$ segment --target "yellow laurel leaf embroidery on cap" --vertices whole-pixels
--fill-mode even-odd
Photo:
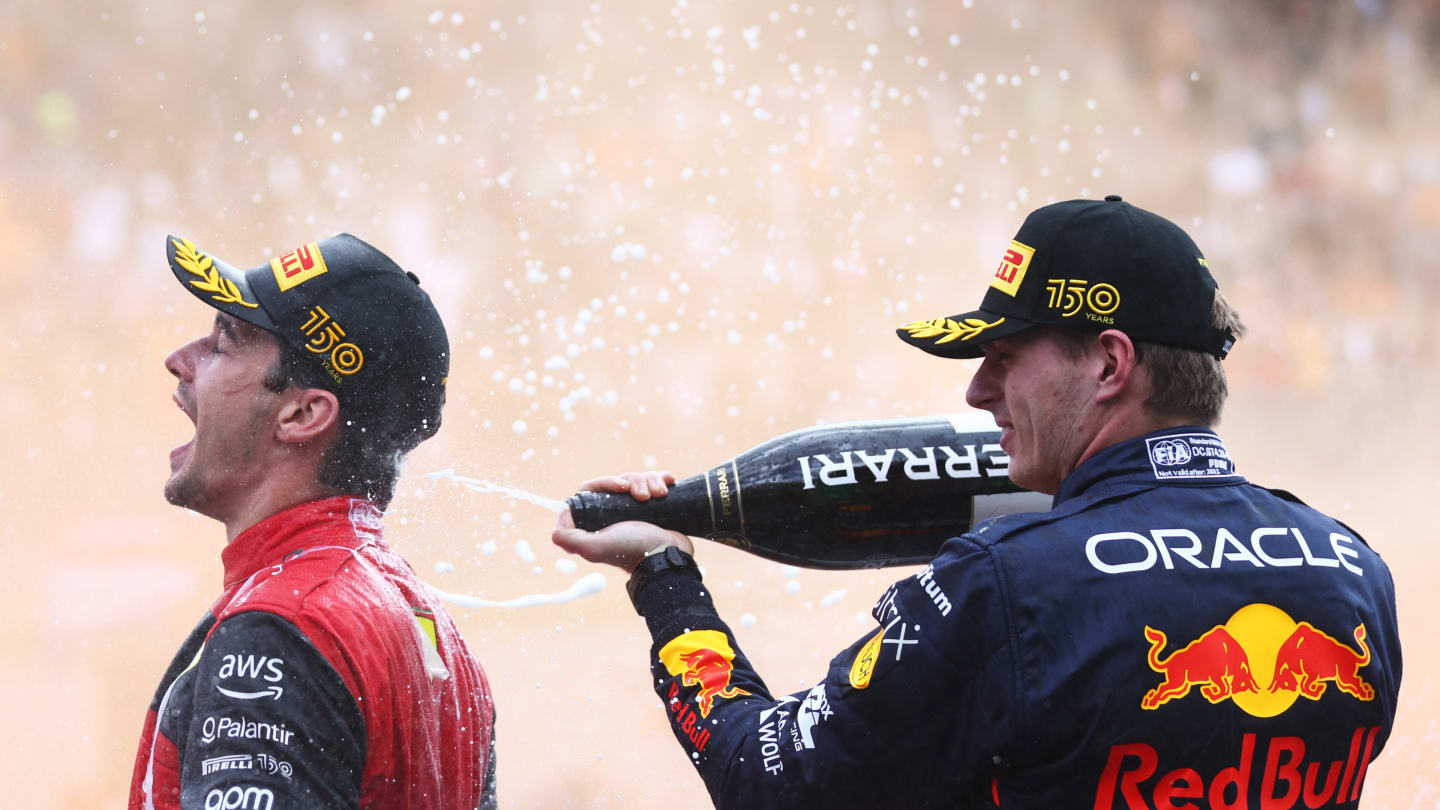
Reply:
[[[1005,318],[1001,317],[991,323],[977,318],[968,318],[960,322],[947,318],[939,318],[932,320],[923,320],[911,322],[904,327],[909,332],[911,337],[922,339],[939,337],[935,342],[938,345],[957,340],[968,341],[985,331],[1003,323]]]
[[[225,303],[232,303],[251,308],[257,308],[257,304],[245,301],[237,285],[229,279],[222,277],[214,266],[212,258],[202,253],[186,238],[177,240],[171,239],[176,249],[176,261],[183,269],[200,278],[188,280],[190,284],[200,290],[211,293],[213,299]]]
[[[928,338],[937,336],[945,333],[947,324],[955,325],[953,321],[943,318],[938,318],[933,321],[914,321],[902,328],[909,330],[912,337],[919,338]]]

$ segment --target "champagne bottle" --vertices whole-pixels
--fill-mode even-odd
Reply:
[[[1009,458],[999,446],[1000,431],[987,413],[950,416],[849,422],[804,429],[775,438],[698,475],[676,483],[666,496],[639,503],[626,493],[579,492],[567,501],[576,526],[591,532],[620,521],[638,520],[730,545],[763,557],[799,566],[826,569],[870,568],[924,563],[933,558],[945,540],[997,515],[1049,510],[1051,497],[1020,489],[1008,477]]]

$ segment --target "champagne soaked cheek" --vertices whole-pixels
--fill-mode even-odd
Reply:
[[[728,544],[766,558],[805,567],[837,569],[928,563],[946,539],[967,531],[979,521],[1006,514],[1049,510],[1051,497],[1019,489],[1008,477],[1009,459],[999,445],[1000,431],[986,413],[957,416],[851,422],[805,429],[778,437],[673,486],[667,496],[640,503],[626,494],[580,492],[567,501],[577,528],[593,531],[621,521],[638,520]]]

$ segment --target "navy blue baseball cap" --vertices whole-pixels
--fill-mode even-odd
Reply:
[[[185,288],[208,305],[280,337],[309,357],[335,382],[334,390],[343,407],[368,414],[382,409],[427,439],[438,430],[450,360],[448,336],[438,313],[415,273],[406,272],[384,253],[350,234],[341,234],[288,251],[246,271],[199,250],[189,239],[167,236],[166,253],[172,272]]]
[[[978,358],[984,344],[1041,325],[1095,330],[1118,329],[1135,340],[1202,351],[1222,360],[1233,345],[1236,336],[1213,326],[1213,306],[1217,287],[1201,251],[1181,228],[1164,218],[1110,195],[1103,200],[1071,200],[1038,208],[1027,217],[999,263],[979,309],[952,316],[912,322],[896,330],[902,340],[934,355],[950,358]]]

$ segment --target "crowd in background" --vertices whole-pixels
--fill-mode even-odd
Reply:
[[[0,685],[29,694],[26,678],[46,678],[70,709],[57,736],[26,726],[5,779],[15,785],[51,750],[76,757],[74,805],[122,783],[143,695],[163,654],[191,625],[201,589],[154,584],[178,546],[200,572],[216,551],[202,522],[166,523],[158,494],[168,448],[185,440],[160,360],[210,317],[175,287],[160,253],[169,233],[244,267],[342,230],[371,241],[420,276],[449,324],[455,354],[446,427],[412,473],[450,464],[558,497],[589,475],[659,463],[685,472],[814,421],[958,410],[968,371],[901,352],[894,327],[972,308],[1024,213],[1051,200],[1119,194],[1186,227],[1253,331],[1226,363],[1242,406],[1278,410],[1228,416],[1243,434],[1304,417],[1306,403],[1326,402],[1349,421],[1310,426],[1316,441],[1423,423],[1436,392],[1440,247],[1440,8],[1421,0],[1187,0],[863,2],[528,1],[452,8],[335,0],[269,7],[176,0],[114,5],[27,0],[0,9],[0,423],[10,436],[0,485],[0,533],[15,564],[36,572],[4,599],[23,618],[0,632],[9,663]],[[545,528],[497,503],[425,508],[408,487],[396,502],[434,544],[406,553],[461,561],[478,540],[543,542]],[[474,642],[499,686],[502,796],[533,807],[507,716],[503,650]],[[117,596],[114,569],[151,584],[147,600]],[[513,641],[523,618],[491,631],[478,613],[466,634]],[[1400,475],[1433,497],[1435,475],[1413,459]],[[632,666],[644,700],[639,646],[607,666]],[[662,801],[639,789],[623,805]]]

